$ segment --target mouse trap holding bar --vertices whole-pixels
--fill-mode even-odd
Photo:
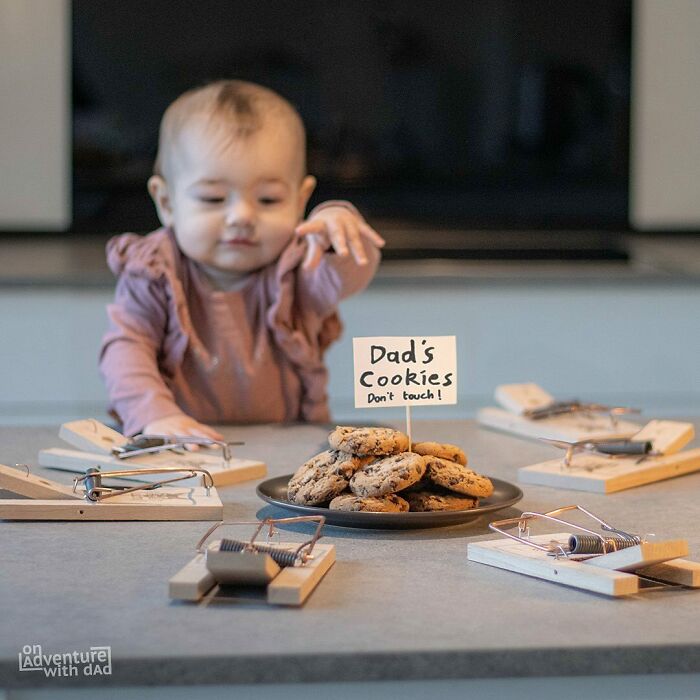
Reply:
[[[223,486],[264,477],[267,471],[265,463],[254,460],[233,458],[231,446],[244,444],[239,442],[226,442],[203,438],[156,435],[140,435],[129,438],[94,419],[85,419],[62,424],[58,436],[76,449],[53,448],[41,450],[39,454],[39,465],[71,472],[82,472],[89,467],[98,466],[102,468],[121,470],[126,464],[135,471],[131,477],[118,477],[147,482],[159,479],[146,468],[166,467],[176,467],[180,468],[203,467],[210,473],[216,486]],[[194,452],[185,449],[185,445],[192,443],[221,452],[217,454],[206,453],[201,450]]]
[[[638,409],[584,402],[577,400],[558,400],[538,385],[533,383],[498,385],[494,396],[500,407],[490,407],[479,409],[477,419],[481,425],[528,438],[547,438],[573,442],[594,438],[621,438],[628,437],[638,432],[641,426],[633,422],[622,420],[621,416],[640,413]]]
[[[194,521],[220,520],[223,516],[223,506],[214,487],[213,478],[209,471],[200,467],[156,467],[110,471],[103,471],[95,467],[88,468],[81,476],[74,477],[73,488],[32,474],[26,465],[20,465],[16,468],[0,465],[0,489],[24,497],[11,499],[0,499],[0,519],[8,520],[137,521]],[[103,480],[131,478],[136,470],[140,475],[145,469],[155,481],[134,486],[107,486]],[[203,486],[172,486],[177,482],[193,482],[202,479]]]
[[[683,559],[688,553],[687,540],[657,540],[651,535],[637,535],[615,528],[581,506],[571,505],[544,513],[525,512],[519,517],[492,522],[489,529],[502,535],[502,539],[468,544],[468,560],[597,593],[615,597],[635,594],[645,590],[674,587],[700,588],[700,563]],[[532,535],[531,530],[535,523],[563,525],[567,531],[552,534]],[[592,520],[590,527],[581,526],[559,516],[570,511],[579,511]],[[517,534],[508,531],[517,527]]]
[[[592,438],[571,442],[544,438],[549,443],[564,450],[564,457],[520,468],[518,472],[518,480],[523,483],[600,493],[611,493],[694,472],[700,470],[700,448],[683,450],[693,439],[695,435],[693,423],[672,421],[652,420],[633,436],[626,438]]]
[[[170,599],[194,602],[232,602],[240,600],[261,600],[272,605],[301,606],[312,592],[335,561],[335,545],[318,544],[325,521],[324,516],[301,516],[250,522],[219,522],[209,529],[197,544],[197,555],[168,582]],[[273,535],[278,534],[277,525],[314,521],[317,527],[311,539],[302,543],[272,542]],[[221,539],[204,546],[215,530],[223,525],[257,525],[250,540]],[[267,531],[267,541],[262,543],[256,540],[263,530]]]

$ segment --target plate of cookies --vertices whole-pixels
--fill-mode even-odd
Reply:
[[[324,515],[328,524],[349,527],[387,529],[427,528],[463,523],[514,504],[522,498],[522,491],[511,483],[483,475],[468,467],[467,456],[459,446],[434,442],[410,442],[407,435],[391,428],[338,426],[329,436],[329,448],[316,455],[300,466],[294,474],[269,479],[257,487],[257,494],[268,503],[306,515]]]

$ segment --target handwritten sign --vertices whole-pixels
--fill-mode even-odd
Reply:
[[[355,400],[355,408],[393,406],[457,404],[456,336],[424,337],[353,337]]]

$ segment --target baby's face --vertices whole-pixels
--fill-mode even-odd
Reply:
[[[265,126],[247,137],[228,139],[224,129],[216,129],[195,123],[180,133],[165,174],[166,203],[159,203],[150,182],[149,188],[157,203],[163,223],[172,227],[181,250],[193,260],[216,269],[236,273],[248,273],[272,263],[291,239],[315,184],[314,177],[302,177],[302,154],[297,140],[291,137],[284,125]]]

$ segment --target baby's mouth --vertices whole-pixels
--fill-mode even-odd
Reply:
[[[231,239],[221,240],[220,245],[227,247],[253,247],[257,245],[253,240],[247,237],[235,237]]]

